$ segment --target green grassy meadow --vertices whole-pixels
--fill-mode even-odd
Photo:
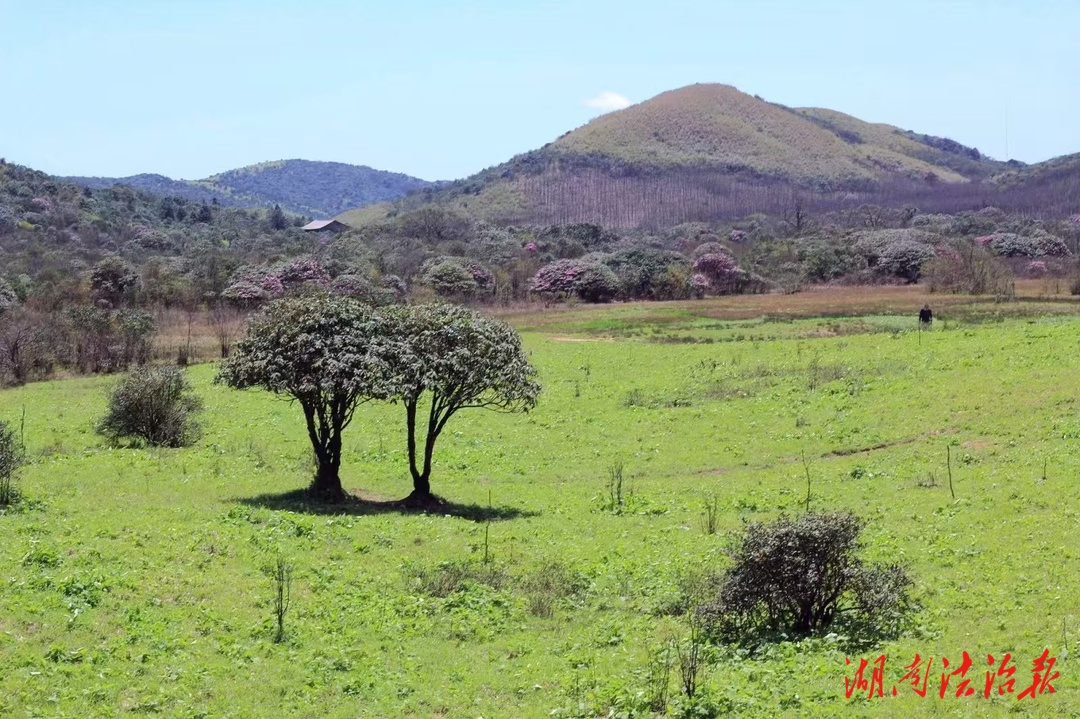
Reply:
[[[908,318],[893,316],[726,320],[686,314],[656,317],[657,304],[516,319],[545,388],[537,409],[525,416],[466,410],[452,419],[437,448],[433,490],[455,504],[447,516],[398,513],[372,502],[334,511],[295,500],[312,472],[299,407],[258,392],[237,392],[213,385],[214,366],[198,365],[189,374],[206,404],[203,440],[187,450],[111,448],[92,431],[114,378],[71,379],[0,391],[0,419],[18,424],[25,409],[25,440],[34,460],[21,474],[22,505],[0,518],[0,717],[483,717],[630,717],[647,688],[650,651],[688,630],[682,607],[696,575],[725,566],[725,549],[744,523],[803,511],[809,466],[812,509],[848,509],[867,520],[865,557],[906,563],[923,607],[907,636],[875,647],[849,651],[837,637],[775,645],[757,657],[718,647],[704,682],[711,704],[735,716],[1074,716],[1080,713],[1080,682],[1067,653],[1080,638],[1080,411],[1080,316],[1069,312],[982,321],[956,319],[920,335]],[[362,409],[346,434],[345,487],[370,500],[402,498],[409,490],[401,407],[373,404]],[[1017,694],[1031,682],[1031,661],[1047,647],[1058,660],[1054,695],[981,698],[987,655],[1013,654]],[[871,659],[886,654],[885,699],[845,699],[845,657]],[[285,642],[274,643],[270,566],[281,556],[295,567]],[[942,656],[956,664],[966,649],[975,697],[937,697]],[[916,654],[935,657],[926,699],[898,681]],[[431,588],[462,562],[490,569],[491,583],[465,582],[451,592]],[[608,472],[621,461],[630,497],[621,515],[606,509]],[[706,500],[721,508],[715,536],[701,526]],[[679,715],[679,690],[671,675],[671,716]],[[946,466],[947,445],[952,459],[953,501]]]

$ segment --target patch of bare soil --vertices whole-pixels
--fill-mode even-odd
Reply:
[[[974,450],[982,450],[988,448],[992,443],[987,440],[969,440],[960,444],[964,448]]]

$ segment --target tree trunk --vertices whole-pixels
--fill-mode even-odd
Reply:
[[[434,423],[434,418],[432,418],[425,441],[424,458],[422,477],[425,486],[429,486],[429,481],[431,472],[431,468],[434,445],[438,435],[438,431],[433,427]]]
[[[309,489],[311,494],[320,498],[331,499],[339,499],[344,497],[344,491],[340,481],[339,468],[336,464],[323,462],[320,458],[317,470]]]
[[[410,471],[414,487],[412,496],[420,493],[427,494],[431,492],[427,476],[422,476],[417,467],[416,458],[416,400],[406,400],[404,403],[406,411],[407,427],[407,447],[410,466]]]
[[[326,432],[317,426],[314,406],[302,404],[308,431],[317,463],[316,472],[308,491],[316,497],[333,500],[343,499],[345,495],[339,476],[341,449],[340,428],[336,428],[326,437]]]
[[[417,465],[416,415],[417,405],[416,400],[406,400],[405,404],[407,419],[407,437],[410,471],[413,482],[413,490],[405,500],[407,505],[422,507],[431,503],[433,499],[430,487],[431,460],[432,456],[434,441],[430,434],[425,441],[423,466],[422,471]]]
[[[431,496],[429,476],[425,475],[422,475],[414,478],[414,488],[411,496]]]

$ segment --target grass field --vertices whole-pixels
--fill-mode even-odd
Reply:
[[[543,311],[507,316],[521,330],[546,388],[534,413],[512,416],[476,411],[454,417],[437,450],[433,489],[453,503],[445,516],[402,514],[369,500],[335,512],[296,499],[312,471],[298,408],[256,392],[240,393],[212,385],[213,365],[193,367],[191,377],[206,403],[205,436],[194,448],[162,451],[109,447],[92,431],[113,378],[71,379],[0,391],[0,419],[19,423],[25,410],[25,440],[34,460],[22,473],[23,504],[0,519],[0,717],[111,717],[146,714],[174,717],[632,717],[649,685],[649,653],[688,630],[679,611],[704,570],[724,567],[724,550],[744,523],[803,511],[808,466],[813,509],[849,509],[868,521],[866,557],[906,563],[923,607],[908,636],[874,647],[849,651],[837,637],[778,644],[755,658],[717,647],[704,684],[712,705],[737,716],[1074,716],[1080,713],[1080,684],[1067,652],[1080,636],[1080,495],[1080,414],[1077,410],[1080,320],[1071,302],[939,304],[934,332],[917,334],[910,318],[915,293],[890,298],[887,290],[862,302],[834,297],[814,311],[812,293],[787,299],[803,309],[765,308],[766,298]],[[409,490],[401,408],[371,405],[347,431],[343,481],[367,500],[403,497]],[[1057,657],[1055,692],[1027,700],[981,697],[987,655],[1013,654],[1017,693],[1031,682],[1031,662],[1046,647]],[[886,654],[885,689],[899,684],[897,697],[844,699],[845,657],[872,659]],[[281,557],[294,567],[284,642],[274,643],[271,567]],[[954,664],[969,651],[976,697],[938,699],[942,656]],[[898,681],[916,654],[935,657],[926,699]],[[622,462],[629,498],[621,514],[606,509],[609,470]],[[701,526],[705,501],[720,506],[717,535]],[[679,691],[672,675],[670,711],[679,715]],[[953,500],[946,465],[947,446],[952,457]]]

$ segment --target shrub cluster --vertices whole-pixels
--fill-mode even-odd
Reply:
[[[1024,257],[1028,258],[1045,257],[1061,257],[1070,254],[1067,246],[1059,237],[1043,232],[1036,232],[1029,236],[1025,236],[1010,232],[1002,232],[976,237],[975,242],[980,245],[987,246],[999,255],[1006,257]]]
[[[608,267],[600,263],[573,259],[561,259],[544,266],[534,276],[530,285],[531,291],[554,299],[560,299],[575,296],[587,302],[608,302],[614,298],[618,290],[618,278]]]
[[[668,300],[700,297],[707,292],[724,293],[744,291],[753,278],[738,269],[734,260],[719,243],[708,243],[715,251],[698,256],[693,265],[680,253],[668,250],[638,247],[610,253],[594,252],[577,259],[560,259],[541,267],[530,282],[530,291],[551,299],[577,298],[586,302],[607,302],[617,298],[627,300]]]
[[[430,288],[440,297],[449,299],[472,300],[489,295],[495,291],[495,277],[489,270],[478,262],[460,257],[440,256],[427,261],[422,265],[419,281],[424,285]]]
[[[18,491],[14,485],[14,476],[16,472],[25,462],[25,452],[21,442],[14,429],[0,420],[0,507],[5,507],[15,503],[18,499]]]
[[[153,316],[146,311],[135,309],[112,310],[88,305],[80,305],[50,315],[18,306],[0,315],[0,380],[16,384],[48,376],[56,365],[66,366],[82,373],[111,372],[123,370],[131,365],[145,362],[151,357],[156,329]]]
[[[97,431],[115,442],[121,439],[133,439],[142,441],[151,446],[178,447],[190,445],[198,438],[201,431],[194,415],[202,408],[201,400],[195,395],[182,370],[171,366],[155,367],[140,366],[118,383],[109,396],[107,413],[97,426]]]
[[[992,253],[988,248],[973,241],[938,246],[935,258],[925,265],[925,273],[930,291],[975,294],[991,294],[1003,298],[1012,296],[1014,289],[1013,273],[1001,258]]]
[[[711,635],[726,642],[750,642],[772,635],[803,636],[821,632],[841,622],[855,634],[893,634],[912,605],[907,593],[912,582],[900,565],[867,565],[857,556],[863,521],[844,512],[807,513],[797,518],[782,517],[771,523],[750,524],[738,546],[731,552],[731,565],[722,578],[718,597],[698,609]]]

